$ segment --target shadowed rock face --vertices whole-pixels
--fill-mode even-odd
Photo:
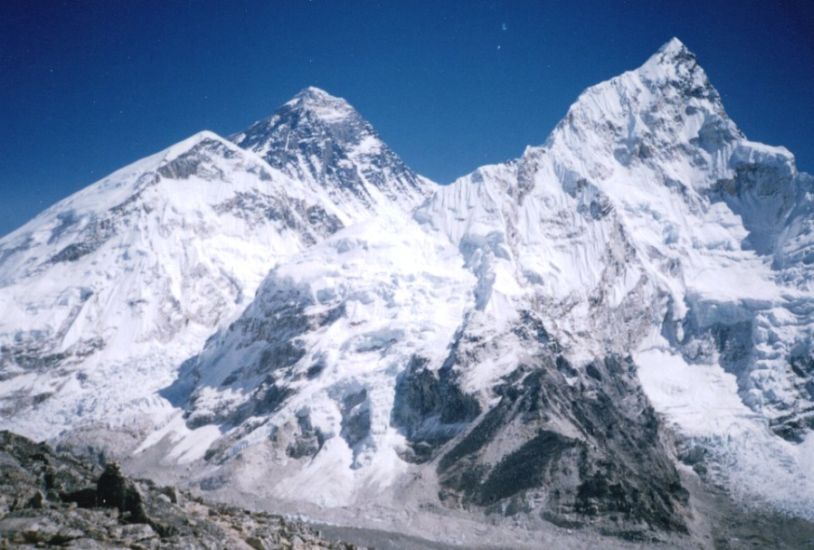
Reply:
[[[341,399],[341,412],[342,416],[340,436],[344,439],[350,448],[354,450],[354,459],[358,456],[357,447],[363,444],[370,434],[371,424],[370,408],[367,391],[364,387],[357,390],[346,393]],[[353,465],[358,468],[358,464]]]
[[[442,487],[441,498],[447,505],[485,508],[487,512],[508,515],[530,513],[561,525],[572,526],[592,525],[607,533],[634,539],[645,538],[650,530],[686,532],[685,509],[688,497],[659,434],[659,424],[635,377],[634,366],[630,360],[614,357],[595,362],[572,384],[561,373],[565,359],[546,355],[535,365],[523,365],[504,379],[495,392],[501,397],[498,404],[473,422],[469,428],[437,454],[437,469]]]
[[[257,549],[286,548],[290,547],[352,549],[353,545],[326,541],[306,526],[267,514],[252,514],[247,511],[220,505],[209,505],[171,487],[159,487],[148,481],[136,481],[126,478],[116,464],[108,464],[102,472],[99,466],[83,462],[67,454],[58,454],[45,444],[38,444],[7,431],[1,431],[0,439],[0,546],[6,547],[55,545],[76,548],[117,548],[126,547],[173,548],[226,548],[249,547]]]
[[[319,205],[309,205],[304,200],[295,198],[274,196],[261,193],[244,193],[238,192],[232,197],[215,206],[215,211],[219,213],[229,212],[233,216],[246,220],[252,227],[261,226],[266,220],[280,223],[291,230],[302,234],[305,241],[309,245],[336,232],[342,228],[342,223],[336,216],[329,213]]]
[[[303,410],[298,412],[297,417],[297,422],[300,432],[286,448],[286,454],[291,457],[296,459],[306,457],[313,457],[320,451],[326,439],[326,435],[319,428],[315,428],[311,423],[309,411]]]
[[[547,332],[536,316],[528,313],[511,330],[522,349],[535,350],[491,388],[488,401],[464,390],[466,373],[508,351],[466,329],[457,334],[444,366],[433,372],[424,359],[414,356],[397,381],[391,421],[404,435],[410,445],[401,457],[437,471],[439,498],[445,506],[500,515],[543,519],[567,527],[591,527],[601,532],[634,540],[645,540],[660,532],[687,533],[688,493],[682,485],[668,446],[662,440],[662,429],[654,411],[641,388],[632,359],[613,354],[576,368],[562,355],[561,345]]]
[[[371,209],[377,201],[370,193],[374,187],[392,201],[415,201],[425,193],[418,175],[412,170],[380,139],[371,125],[345,101],[316,88],[306,88],[278,110],[272,117],[257,122],[245,131],[232,137],[240,147],[257,152],[272,166],[299,180],[311,181],[326,189],[338,203],[350,201]]]
[[[96,483],[96,504],[100,506],[113,507],[117,508],[122,517],[133,523],[147,523],[148,519],[144,509],[141,496],[133,484],[128,482],[124,477],[117,463],[109,463]]]
[[[402,458],[411,462],[422,463],[428,461],[439,446],[444,444],[456,435],[480,413],[480,406],[477,400],[472,396],[465,395],[458,386],[454,371],[449,368],[442,368],[437,374],[426,368],[426,360],[420,357],[414,356],[406,369],[399,377],[396,384],[394,405],[391,415],[391,423],[404,433],[410,444],[410,452],[402,453]]]

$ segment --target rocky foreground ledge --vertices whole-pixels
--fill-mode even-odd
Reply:
[[[354,545],[326,540],[315,530],[306,525],[267,513],[254,513],[234,507],[209,503],[172,487],[161,487],[147,480],[129,480],[114,462],[105,466],[91,465],[67,454],[56,452],[45,443],[37,443],[7,431],[0,431],[0,549],[51,546],[87,549],[102,548],[255,549],[304,549],[321,548],[347,550],[359,548]]]

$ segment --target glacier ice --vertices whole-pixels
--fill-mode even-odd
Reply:
[[[0,390],[1,426],[39,437],[60,438],[99,426],[128,433],[132,463],[175,470],[188,481],[226,496],[245,493],[305,506],[431,509],[440,514],[464,510],[565,525],[588,524],[617,535],[654,529],[681,533],[693,528],[684,475],[725,487],[738,500],[809,518],[814,507],[814,270],[814,177],[797,171],[790,151],[749,141],[730,118],[695,55],[673,38],[640,67],[585,90],[542,145],[528,147],[517,160],[479,168],[449,185],[437,186],[405,165],[346,101],[309,87],[276,112],[228,141],[206,131],[119,171],[55,205],[0,242]]]

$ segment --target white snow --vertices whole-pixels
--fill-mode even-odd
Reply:
[[[769,428],[766,419],[746,406],[738,396],[735,376],[724,372],[719,364],[689,364],[679,355],[671,351],[667,342],[658,335],[651,335],[634,355],[642,385],[655,408],[666,416],[672,427],[713,454],[713,464],[719,467],[727,486],[740,501],[757,508],[769,505],[792,514],[814,518],[814,436],[810,432],[803,444],[794,444],[777,437]]]
[[[233,138],[249,151],[206,131],[122,169],[61,202],[0,241],[0,374],[0,426],[43,438],[84,425],[135,426],[145,435],[136,453],[167,444],[166,466],[198,464],[201,479],[221,467],[199,461],[209,448],[225,449],[225,470],[243,490],[330,507],[353,505],[384,494],[416,470],[398,456],[406,441],[390,421],[397,378],[414,357],[423,357],[429,369],[440,369],[459,330],[478,338],[485,352],[462,376],[463,388],[489,406],[493,385],[533,354],[511,330],[526,312],[535,314],[577,367],[610,353],[633,354],[645,392],[676,433],[708,449],[731,492],[803,516],[814,510],[814,435],[797,444],[781,439],[769,423],[812,406],[811,397],[788,365],[791,353],[811,358],[814,339],[814,183],[798,171],[788,150],[748,141],[728,116],[704,72],[679,40],[673,38],[641,67],[585,90],[542,146],[528,147],[516,161],[482,167],[442,188],[410,172],[346,101],[310,87],[278,112]],[[315,456],[295,460],[283,451],[304,416],[325,438]],[[342,426],[346,398],[359,396],[370,417],[370,433],[350,443]],[[250,408],[273,382],[293,391],[272,409]],[[173,405],[161,395],[183,372],[191,400]],[[346,227],[329,237],[319,221],[333,218]],[[207,418],[239,418],[224,431]],[[188,175],[187,155],[204,155]],[[306,121],[295,134],[288,116]]]
[[[209,132],[202,132],[157,154],[122,169],[48,209],[24,227],[0,240],[0,250],[11,251],[0,264],[0,301],[4,314],[0,322],[0,344],[21,350],[32,346],[41,355],[62,353],[69,355],[59,369],[39,368],[5,382],[0,404],[14,411],[23,380],[32,394],[55,394],[35,408],[24,408],[2,418],[0,424],[39,438],[52,437],[80,422],[129,422],[128,417],[162,420],[168,406],[156,393],[171,382],[181,362],[199,349],[212,331],[245,307],[268,270],[280,259],[305,248],[308,224],[299,232],[245,207],[224,210],[222,206],[242,194],[261,198],[271,197],[284,207],[294,198],[305,201],[294,182],[258,157]],[[188,177],[175,179],[156,176],[158,169],[187,152],[194,152],[201,142],[208,142],[200,170]],[[92,250],[74,260],[52,261],[63,249],[87,241]],[[2,360],[3,371],[10,374],[18,361],[8,354]],[[325,203],[324,207],[329,213],[334,205]]]

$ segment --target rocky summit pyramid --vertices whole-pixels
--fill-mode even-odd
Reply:
[[[814,177],[797,171],[791,152],[749,141],[730,118],[694,54],[673,38],[640,67],[585,90],[541,146],[528,147],[516,161],[482,167],[447,186],[438,186],[410,170],[346,101],[309,87],[271,115],[228,141],[206,132],[120,171],[46,211],[0,243],[0,376],[1,428],[116,453],[132,472],[174,480],[228,501],[235,499],[344,524],[404,531],[466,545],[600,544],[598,536],[662,542],[675,546],[712,547],[731,537],[759,537],[767,546],[795,545],[812,531],[814,490]]]
[[[231,137],[235,143],[262,156],[269,164],[295,179],[312,194],[328,194],[330,200],[349,212],[362,217],[371,209],[380,209],[394,203],[404,209],[409,209],[431,192],[433,184],[413,171],[380,139],[371,125],[347,102],[315,87],[308,87],[300,92],[269,118],[256,122],[245,131]]]

